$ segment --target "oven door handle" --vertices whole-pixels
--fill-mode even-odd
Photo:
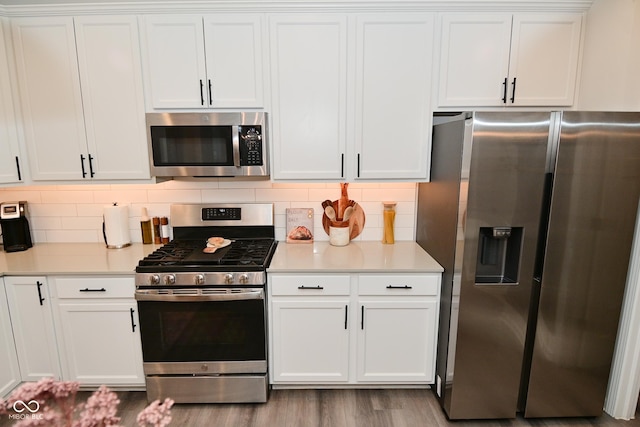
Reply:
[[[160,294],[147,291],[135,291],[135,299],[139,301],[178,302],[192,302],[215,301],[227,301],[250,300],[264,300],[264,291],[260,289],[253,290],[234,293],[189,294]]]

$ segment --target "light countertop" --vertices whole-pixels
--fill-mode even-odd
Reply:
[[[373,241],[352,241],[348,245],[340,247],[331,245],[327,242],[315,242],[311,244],[292,244],[284,242],[279,243],[270,265],[267,271],[272,273],[339,272],[352,272],[356,273],[365,272],[420,273],[439,273],[444,270],[433,258],[416,243],[412,241],[398,241],[394,244],[384,244]]]
[[[134,274],[137,263],[149,253],[161,246],[161,245],[134,243],[130,246],[119,249],[107,249],[103,243],[35,243],[33,247],[27,250],[18,252],[8,252],[0,251],[0,275],[45,275],[68,274],[110,274]]]
[[[443,272],[442,267],[416,243],[411,241],[399,241],[391,245],[386,245],[379,242],[369,241],[352,242],[343,247],[332,246],[327,242],[316,242],[312,244],[290,244],[280,241],[267,272],[395,272],[399,273],[432,272]],[[103,274],[114,275],[125,275],[134,274],[137,262],[162,245],[134,243],[128,247],[120,249],[107,249],[103,243],[36,243],[33,247],[25,251],[8,253],[0,250],[0,276],[19,275]]]

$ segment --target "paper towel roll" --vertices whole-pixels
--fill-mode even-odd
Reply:
[[[103,225],[103,232],[105,241],[107,248],[120,248],[128,246],[131,244],[129,225],[128,205],[119,205],[116,203],[104,207],[103,216],[104,220]]]

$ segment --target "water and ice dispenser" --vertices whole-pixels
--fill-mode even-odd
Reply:
[[[520,263],[520,254],[522,245],[523,227],[481,227],[479,232],[475,284],[516,284],[518,281],[518,275]]]

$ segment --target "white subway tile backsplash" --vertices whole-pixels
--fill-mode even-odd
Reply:
[[[308,190],[305,188],[278,188],[264,189],[256,189],[256,202],[297,201],[304,201],[308,200]]]
[[[36,203],[27,205],[31,217],[36,217],[40,216],[45,217],[77,217],[77,205],[75,204],[44,203],[34,204]]]
[[[230,189],[226,188],[224,189],[207,189],[201,191],[202,202],[205,203],[215,202],[219,203],[230,202],[242,202],[249,203],[255,201],[255,189],[245,188]]]
[[[200,203],[202,199],[201,191],[194,189],[165,189],[155,190],[156,189],[147,191],[148,197],[148,201],[154,203]]]
[[[325,241],[329,239],[322,226],[323,209],[321,203],[325,200],[338,200],[341,194],[340,183],[273,183],[268,180],[258,180],[247,178],[230,178],[208,179],[184,178],[152,184],[66,185],[40,186],[0,189],[0,201],[25,200],[29,202],[32,236],[35,242],[103,242],[102,221],[104,207],[114,202],[129,205],[129,228],[132,242],[141,242],[140,223],[141,207],[147,208],[150,217],[170,216],[170,206],[174,203],[274,203],[276,235],[277,240],[286,240],[286,208],[314,208],[314,232],[316,240]],[[360,236],[355,240],[371,240],[378,241],[382,239],[382,201],[393,200],[397,202],[395,229],[396,240],[414,240],[415,227],[416,185],[412,183],[350,183],[348,187],[349,198],[357,202],[365,212],[365,226]]]
[[[102,232],[98,233],[98,230],[48,230],[46,233],[46,242],[61,242],[65,243],[82,242],[104,242]]]
[[[84,190],[80,191],[75,191],[58,190],[54,191],[41,191],[41,200],[44,204],[67,203],[94,203],[94,194],[100,193],[98,192]]]
[[[119,205],[135,203],[143,203],[147,201],[148,197],[148,191],[141,189],[129,189],[125,190],[110,189],[103,191],[96,191],[94,198],[96,203],[107,205],[114,203],[118,203]]]

